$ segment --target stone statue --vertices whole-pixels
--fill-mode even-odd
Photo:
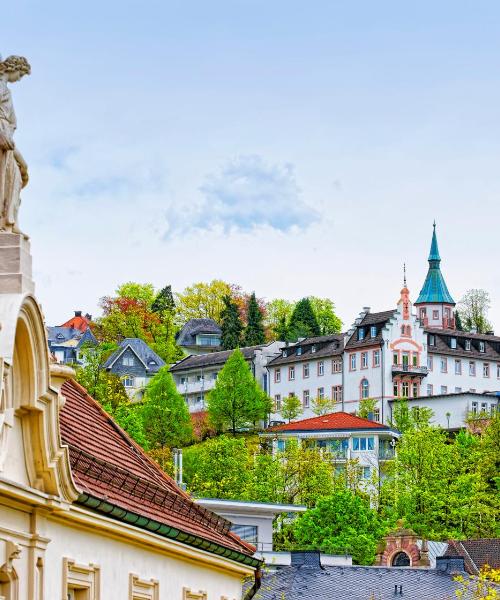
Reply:
[[[28,171],[26,163],[14,143],[13,137],[17,124],[11,94],[7,84],[17,82],[25,75],[30,74],[31,68],[25,57],[10,56],[3,61],[0,59],[0,211],[0,231],[9,231],[15,233],[21,233],[18,227],[17,219],[20,202],[21,189],[28,184]]]

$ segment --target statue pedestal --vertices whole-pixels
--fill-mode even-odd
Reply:
[[[32,279],[32,260],[30,252],[30,242],[21,234],[6,232],[0,232],[0,294],[13,294],[34,293],[34,283]]]

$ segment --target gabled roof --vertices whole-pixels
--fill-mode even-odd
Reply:
[[[187,321],[180,331],[177,338],[177,344],[180,346],[187,346],[187,347],[196,345],[196,335],[204,333],[207,334],[222,334],[221,329],[217,323],[214,320],[206,318],[202,318],[198,319],[191,319]]]
[[[282,352],[286,350],[287,354],[286,357],[282,354],[271,360],[268,364],[270,366],[278,366],[281,364],[313,360],[324,357],[337,356],[341,356],[344,349],[344,334],[330,334],[332,335],[319,336],[307,338],[299,342],[281,348]],[[297,348],[301,348],[301,354],[297,354]],[[312,346],[316,346],[315,352],[312,351]]]
[[[381,431],[393,431],[389,427],[378,422],[356,416],[345,412],[340,411],[320,416],[310,418],[272,427],[267,429],[266,433],[317,431],[337,431],[360,430],[365,430],[369,429]]]
[[[450,539],[446,553],[447,556],[460,556],[464,558],[466,570],[470,575],[477,575],[482,567],[486,564],[493,568],[500,569],[500,538],[484,538],[480,539],[472,539],[459,541]]]
[[[111,369],[113,365],[125,351],[129,347],[143,364],[148,371],[155,374],[160,368],[166,364],[164,360],[153,351],[142,339],[136,338],[125,338],[120,344],[119,348],[112,354],[107,359],[104,364],[104,368]]]
[[[48,341],[51,346],[76,347],[85,342],[92,342],[96,343],[97,341],[95,337],[89,328],[84,331],[78,329],[61,326],[48,326],[47,331]]]
[[[90,320],[88,316],[82,316],[81,311],[75,311],[75,315],[67,321],[60,326],[70,328],[77,329],[83,332],[87,330],[89,326]]]
[[[434,222],[430,252],[428,257],[429,267],[427,275],[424,284],[416,301],[414,304],[436,303],[455,304],[455,303],[449,292],[440,269],[440,265],[441,259],[439,253],[435,227],[436,227]]]
[[[346,349],[352,349],[375,345],[379,345],[383,341],[382,330],[386,323],[393,317],[396,312],[396,309],[372,313],[367,313],[359,324],[355,326],[355,331],[349,340],[346,345]],[[371,337],[370,331],[365,331],[365,337],[361,340],[358,339],[358,330],[361,328],[371,328],[371,326],[375,326],[377,330],[377,333],[375,337]]]
[[[255,548],[230,532],[229,522],[197,504],[166,475],[87,393],[85,389],[73,380],[67,380],[61,389],[65,402],[60,414],[60,423],[62,442],[69,446],[70,461],[74,480],[81,493],[78,502],[110,516],[177,540],[238,561],[254,566],[259,562],[251,557]]]
[[[433,354],[444,354],[452,356],[481,360],[486,360],[486,359],[498,361],[500,357],[500,337],[486,334],[477,334],[455,330],[448,329],[426,328],[424,333],[434,335],[435,345],[427,345],[428,353]],[[465,340],[471,340],[471,350],[465,350]],[[451,348],[450,339],[454,337],[457,341],[456,348]],[[484,342],[485,352],[480,352],[479,345],[480,341]]]
[[[225,363],[234,350],[227,350],[225,351],[221,351],[198,355],[191,355],[181,360],[170,368],[171,373],[172,372],[182,371],[194,368],[203,368],[225,364]],[[266,345],[259,345],[255,346],[239,348],[246,359],[249,360],[253,359],[256,351],[266,347]]]

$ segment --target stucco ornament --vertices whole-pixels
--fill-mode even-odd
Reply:
[[[17,82],[25,75],[30,74],[31,68],[28,62],[24,57],[10,56],[4,60],[0,59],[0,210],[0,231],[8,231],[16,233],[21,233],[18,226],[18,215],[21,190],[28,184],[28,170],[26,162],[15,145],[13,138],[17,125],[11,93],[8,84]]]

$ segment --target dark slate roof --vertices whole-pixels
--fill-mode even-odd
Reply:
[[[445,354],[465,358],[469,358],[477,360],[491,360],[498,361],[500,358],[500,337],[492,335],[482,334],[477,334],[449,329],[444,329],[426,328],[425,333],[434,335],[436,344],[432,346],[428,344],[428,352],[432,354]],[[457,348],[451,348],[450,343],[451,338],[457,338]],[[465,350],[465,339],[471,340],[471,350]],[[479,341],[485,342],[485,352],[479,352]]]
[[[451,556],[460,556],[464,558],[466,571],[470,574],[477,575],[482,567],[486,564],[493,568],[500,569],[500,538],[483,538],[481,539],[474,539],[458,541],[456,540],[449,540],[446,555]]]
[[[109,357],[104,364],[104,368],[109,369],[119,357],[126,349],[129,346],[134,352],[146,366],[146,367],[151,373],[155,373],[166,364],[164,360],[153,351],[142,339],[136,338],[125,338],[120,344],[119,348],[112,354]],[[156,364],[150,364],[153,360]]]
[[[344,334],[331,334],[333,335],[320,336],[307,338],[292,345],[282,347],[282,351],[287,350],[287,356],[280,355],[268,363],[269,366],[278,366],[281,364],[286,364],[296,362],[307,361],[323,357],[336,356],[341,356],[344,349]],[[297,348],[301,348],[302,352],[299,356],[297,353]],[[316,346],[316,351],[312,352],[312,346]]]
[[[178,335],[177,340],[177,344],[180,346],[192,346],[196,345],[196,335],[201,333],[212,334],[221,334],[221,329],[219,326],[214,320],[206,318],[201,319],[191,319],[183,326]]]
[[[89,342],[96,342],[96,338],[89,329],[82,331],[77,328],[61,326],[47,326],[48,341],[51,346],[57,346],[65,343],[71,340],[79,340],[77,346],[86,341]]]
[[[455,303],[449,292],[440,269],[440,265],[441,259],[439,253],[435,228],[435,223],[432,238],[430,251],[428,259],[429,267],[427,275],[424,284],[416,301],[415,304],[428,303],[440,303],[455,304]]]
[[[367,313],[361,322],[356,327],[355,331],[349,340],[346,345],[346,350],[378,345],[383,341],[382,334],[382,330],[386,323],[394,316],[396,309],[374,313]],[[358,338],[358,331],[361,327],[366,329],[364,339],[360,340]],[[374,338],[370,336],[370,328],[372,325],[377,327],[377,334]]]
[[[349,567],[336,567],[292,566],[282,568],[266,573],[263,578],[262,586],[257,595],[262,600],[303,600],[307,598],[318,600],[368,600],[372,598],[379,600],[394,600],[394,598],[406,598],[414,600],[449,600],[454,597],[458,585],[451,575],[432,569],[368,567],[355,566]],[[402,586],[403,596],[393,594],[396,586]]]
[[[195,355],[191,355],[181,360],[170,368],[170,372],[175,372],[182,371],[194,368],[204,368],[219,365],[223,365],[234,351],[235,350],[227,350],[225,351],[213,352],[205,354]],[[259,345],[255,346],[239,348],[246,359],[249,360],[253,359],[256,350],[264,348],[267,345]]]

